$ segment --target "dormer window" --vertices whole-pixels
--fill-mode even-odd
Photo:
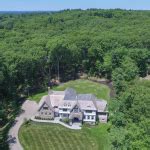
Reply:
[[[67,106],[67,103],[64,103],[64,106]]]
[[[48,110],[48,107],[44,106],[43,108],[44,110]]]
[[[72,106],[70,105],[72,104],[68,103],[68,107]]]

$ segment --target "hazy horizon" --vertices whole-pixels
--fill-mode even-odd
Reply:
[[[133,0],[135,1],[127,0],[121,0],[123,1],[117,0],[104,0],[106,1],[98,0],[81,0],[83,1],[75,0],[71,0],[73,1],[67,0],[60,0],[62,1],[57,0],[53,1],[49,0],[29,0],[31,1],[23,0],[0,0],[0,11],[41,11],[59,11],[67,9],[80,9],[84,10],[89,9],[117,9],[136,10],[150,10],[150,1],[148,0]]]

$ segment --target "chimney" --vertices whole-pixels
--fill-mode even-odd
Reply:
[[[52,94],[53,93],[50,87],[48,87],[48,95]]]

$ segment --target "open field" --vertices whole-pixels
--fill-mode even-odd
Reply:
[[[57,86],[52,89],[55,90],[64,90],[68,87],[74,88],[78,93],[83,93],[83,94],[87,93],[91,93],[95,95],[99,98],[102,99],[109,100],[110,96],[109,98],[110,88],[105,85],[98,83],[87,80],[80,79],[78,80],[70,81],[60,85],[61,86]],[[42,98],[41,97],[47,94],[47,91],[45,92],[35,94],[30,97],[28,98],[32,100],[38,101]]]
[[[60,125],[52,124],[39,124],[31,123],[28,125],[23,125],[20,130],[19,133],[19,138],[25,150],[109,150],[109,141],[108,137],[107,132],[108,125],[101,125],[91,128],[85,127],[84,126],[82,130],[77,130],[77,131],[66,128]]]

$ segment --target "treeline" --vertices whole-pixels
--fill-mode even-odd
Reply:
[[[104,10],[90,9],[88,10],[66,10],[58,12],[11,14],[0,14],[0,101],[0,126],[4,125],[9,121],[8,117],[17,106],[20,95],[26,95],[40,89],[44,89],[52,78],[60,78],[61,81],[65,81],[77,78],[79,73],[86,73],[93,76],[104,77],[113,81],[117,94],[127,91],[126,90],[130,81],[139,76],[143,77],[147,75],[150,71],[149,67],[150,61],[150,11],[141,11],[111,10]]]
[[[109,131],[111,143],[112,143],[112,149],[117,150],[146,150],[150,149],[150,125],[149,127],[150,121],[150,113],[149,115],[150,109],[150,81],[142,81],[137,80],[130,82],[130,83],[124,92],[116,97],[116,99],[112,102],[111,106],[112,114],[110,118],[112,125]]]

